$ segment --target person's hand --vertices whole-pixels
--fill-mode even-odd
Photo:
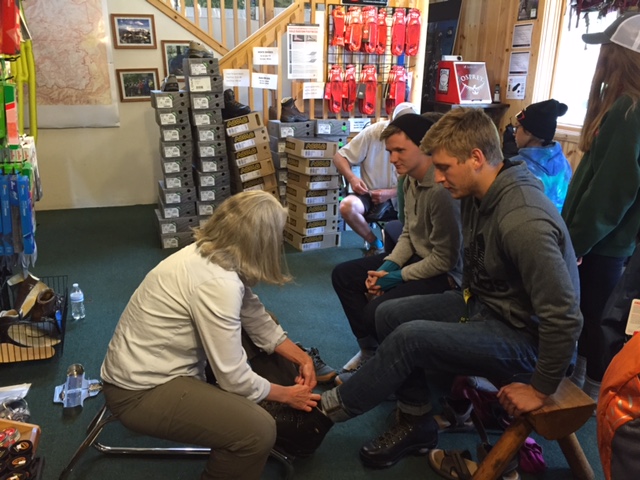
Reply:
[[[304,363],[299,366],[299,374],[295,380],[296,384],[300,385],[304,385],[312,389],[317,385],[316,373],[313,361],[309,356],[309,361]]]
[[[501,388],[498,392],[497,397],[501,405],[509,415],[517,417],[542,407],[548,396],[540,392],[530,385],[519,383],[512,383]]]
[[[286,388],[287,394],[286,404],[293,408],[309,412],[315,407],[316,407],[321,397],[321,395],[312,392],[312,389],[304,385],[294,385]]]
[[[363,180],[357,177],[354,177],[353,179],[349,181],[349,183],[354,193],[358,194],[359,195],[365,195],[369,193],[369,191],[366,185]]]
[[[377,189],[375,190],[371,190],[370,193],[373,204],[381,204],[394,197],[396,193],[396,191],[392,189]]]
[[[381,288],[377,283],[378,279],[388,274],[388,272],[384,271],[372,271],[367,272],[368,276],[365,282],[365,284],[368,293],[372,295],[379,296],[384,293]]]

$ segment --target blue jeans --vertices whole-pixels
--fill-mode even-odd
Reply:
[[[451,291],[440,294],[415,296],[388,301],[379,306],[376,315],[377,334],[381,342],[375,356],[361,367],[347,382],[323,395],[323,408],[335,422],[362,414],[378,405],[393,393],[397,395],[400,409],[407,414],[422,415],[428,412],[431,398],[426,377],[435,374],[481,376],[486,377],[500,385],[527,379],[535,368],[538,348],[537,336],[528,331],[516,329],[501,319],[481,303],[471,299],[467,308],[460,291]],[[461,323],[460,318],[468,315],[469,321]]]

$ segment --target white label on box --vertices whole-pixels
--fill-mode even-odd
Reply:
[[[241,167],[254,162],[258,161],[258,159],[257,155],[252,155],[236,161],[237,166]]]
[[[292,127],[281,127],[280,132],[281,130],[281,137],[285,137],[294,136],[295,132],[295,129]]]
[[[260,184],[247,188],[243,189],[243,191],[251,191],[260,190],[264,190],[265,187],[264,184]]]
[[[164,165],[164,172],[167,173],[175,173],[180,172],[180,163],[176,162],[165,162]]]
[[[176,233],[177,231],[177,227],[175,223],[163,223],[161,226],[161,233],[163,234]]]
[[[247,124],[244,124],[233,127],[231,127],[227,128],[227,133],[229,136],[233,136],[244,132],[249,131],[249,125]]]
[[[166,193],[166,203],[170,204],[175,203],[180,203],[181,201],[181,194],[179,193]]]
[[[214,210],[213,205],[199,205],[198,208],[199,216],[212,215]]]
[[[156,102],[157,108],[173,108],[173,99],[169,96],[159,96],[161,97],[156,97]]]
[[[236,143],[234,147],[236,151],[242,150],[256,145],[255,139],[249,139],[244,141]]]
[[[323,204],[328,202],[326,197],[307,197],[305,203],[309,205],[319,204]]]
[[[312,190],[329,189],[330,187],[330,183],[332,182],[311,182],[309,186],[310,189]]]
[[[309,175],[325,175],[330,174],[330,167],[312,167],[308,169]]]
[[[209,145],[201,145],[200,148],[200,156],[203,157],[211,157],[215,156],[215,150],[213,146]]]
[[[160,119],[160,124],[163,125],[175,125],[177,122],[177,117],[172,113],[165,113],[159,115]]]
[[[215,141],[215,134],[213,130],[200,130],[199,133],[199,141],[203,142],[210,141]]]
[[[176,130],[163,130],[163,140],[166,141],[179,141],[180,139],[180,135],[178,131]]]
[[[286,194],[286,185],[284,186],[280,186],[279,189],[279,195],[281,196],[285,196]]]
[[[200,219],[199,222],[199,227],[202,228],[205,226],[208,221],[208,219]]]
[[[202,201],[214,201],[215,199],[215,190],[201,190],[200,195],[201,202]]]
[[[190,66],[190,74],[193,75],[207,75],[208,71],[207,70],[207,65],[203,63],[191,63]]]
[[[250,180],[255,178],[259,178],[263,175],[261,170],[257,170],[255,171],[240,175],[240,178],[242,182],[246,182]]]
[[[189,91],[194,92],[208,92],[212,90],[211,78],[207,76],[203,77],[189,77]]]
[[[323,234],[325,230],[325,228],[323,227],[315,227],[317,228],[312,228],[305,230],[307,231],[307,235],[314,235]]]
[[[288,178],[288,172],[286,171],[281,171],[279,172],[278,173],[278,181],[287,183]]]
[[[206,125],[210,125],[211,123],[211,119],[209,115],[207,114],[194,114],[194,122],[196,126]]]
[[[288,157],[284,156],[280,158],[280,168],[287,168],[287,158]]]
[[[215,186],[215,177],[212,175],[208,176],[201,176],[200,179],[200,185],[203,187],[210,187]]]
[[[193,108],[196,109],[208,109],[209,107],[209,99],[206,97],[195,97],[193,100]]]
[[[165,180],[166,188],[181,188],[182,186],[181,179],[176,177],[171,177],[173,178],[166,178]]]
[[[318,134],[323,134],[330,135],[331,133],[331,124],[327,123],[318,123]]]
[[[632,302],[631,307],[629,314],[625,331],[626,335],[632,335],[635,333],[640,331],[640,300],[635,298]]]
[[[164,211],[164,217],[168,219],[173,218],[178,218],[180,214],[180,210],[177,208],[165,208]]]
[[[322,246],[322,242],[312,242],[314,243],[309,243],[301,245],[301,250],[304,251],[320,248]]]
[[[321,158],[325,156],[325,151],[323,150],[303,150],[302,152],[304,157],[306,158],[310,158],[315,157]]]
[[[308,221],[314,220],[318,220],[325,219],[326,217],[326,212],[315,212],[313,213],[308,213],[306,216]]]
[[[217,171],[217,162],[207,161],[206,162],[202,162],[202,166],[203,172],[210,172]]]
[[[278,153],[284,153],[286,148],[286,142],[278,142],[278,150],[277,148]]]
[[[163,248],[177,248],[179,245],[179,241],[177,237],[172,237],[170,238],[163,238]]]
[[[164,149],[164,156],[167,158],[171,158],[180,157],[180,148],[176,146],[165,146]]]

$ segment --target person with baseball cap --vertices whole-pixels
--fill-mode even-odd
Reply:
[[[621,277],[626,259],[634,253],[640,223],[640,13],[627,13],[616,20],[603,32],[585,34],[582,38],[588,45],[600,45],[600,52],[592,82],[579,145],[584,154],[570,183],[562,214],[568,228],[578,258],[581,289],[581,309],[584,316],[584,327],[578,343],[578,360],[572,380],[593,398],[597,399],[602,378],[608,365],[625,341],[625,322],[603,322],[603,313],[607,300]]]
[[[514,161],[524,161],[532,173],[541,180],[545,188],[545,192],[561,212],[572,173],[572,169],[559,143],[553,141],[557,125],[557,118],[567,112],[568,106],[554,99],[541,102],[531,104],[516,115],[515,136],[515,141],[518,148],[518,154],[510,159]]]

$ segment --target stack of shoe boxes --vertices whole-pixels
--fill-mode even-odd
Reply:
[[[179,248],[192,242],[191,228],[197,225],[198,220],[196,210],[194,180],[192,170],[192,136],[189,118],[189,93],[182,91],[167,92],[161,91],[151,91],[151,102],[154,109],[156,122],[160,128],[160,148],[162,179],[158,182],[159,195],[158,208],[156,212],[162,248]]]
[[[282,122],[278,120],[270,120],[267,127],[270,142],[271,154],[276,171],[276,175],[278,182],[278,194],[281,202],[285,205],[286,203],[287,165],[287,155],[285,151],[286,137],[305,138],[309,138],[314,136],[316,120],[309,120],[302,122]]]
[[[278,196],[274,164],[272,160],[269,142],[269,136],[259,113],[253,112],[225,120],[225,132],[227,136],[227,144],[229,163],[231,175],[231,188],[233,194],[249,190],[264,190]]]
[[[193,173],[196,192],[196,211],[200,219],[200,224],[204,223],[222,201],[231,195],[230,182],[222,112],[224,107],[223,86],[218,59],[212,58],[188,58],[183,60],[183,69],[188,90],[193,139]]]
[[[348,120],[340,119],[322,119],[316,120],[315,131],[315,135],[325,140],[338,143],[338,148],[342,148],[347,143],[350,132],[350,124]]]
[[[340,234],[338,230],[339,176],[332,159],[338,149],[338,144],[319,137],[300,138],[288,137],[285,143],[285,152],[287,156],[288,179],[286,189],[289,214],[284,234],[285,240],[296,248],[303,251],[320,248],[340,246]]]

